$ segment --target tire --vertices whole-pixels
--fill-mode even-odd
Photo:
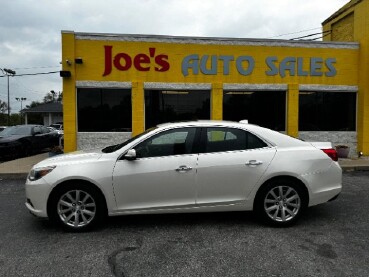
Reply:
[[[48,213],[50,220],[68,231],[79,232],[90,230],[100,223],[105,218],[106,212],[106,206],[105,201],[100,191],[91,184],[74,182],[75,183],[62,184],[52,194],[48,203]]]
[[[23,142],[22,145],[20,153],[19,151],[19,156],[22,157],[26,157],[31,156],[32,152],[32,147],[30,143],[28,142]]]
[[[262,187],[261,191],[258,193],[255,204],[255,209],[258,216],[267,224],[278,227],[285,227],[293,225],[299,219],[301,215],[307,207],[307,198],[303,189],[300,184],[289,179],[279,179],[269,182],[266,186]]]

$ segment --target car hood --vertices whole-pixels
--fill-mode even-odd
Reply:
[[[35,165],[34,168],[48,166],[54,166],[66,164],[70,165],[71,164],[77,164],[89,162],[99,160],[102,155],[101,149],[96,149],[98,150],[82,151],[77,151],[66,154],[62,154],[51,157],[44,160]]]

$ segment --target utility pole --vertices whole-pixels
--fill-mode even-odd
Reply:
[[[20,122],[22,125],[22,102],[28,99],[24,97],[16,97],[15,99],[19,102],[21,103],[20,118]]]
[[[13,70],[4,68],[4,69],[1,70],[6,73],[7,79],[8,98],[8,126],[10,126],[10,97],[9,80],[9,76],[13,76],[17,73]]]

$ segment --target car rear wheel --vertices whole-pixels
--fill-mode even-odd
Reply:
[[[266,223],[276,226],[288,226],[294,224],[298,219],[307,206],[306,199],[303,189],[296,183],[288,179],[279,179],[271,182],[264,187],[256,199],[256,211]]]
[[[52,196],[50,200],[49,211],[50,219],[61,226],[65,229],[71,231],[76,231],[76,232],[89,230],[98,224],[104,218],[106,209],[102,195],[98,191],[97,189],[87,184],[81,183],[83,184],[72,184],[57,190]]]

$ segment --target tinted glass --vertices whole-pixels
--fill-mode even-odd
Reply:
[[[78,131],[83,132],[96,132],[100,131],[105,132],[130,132],[132,129],[131,91],[123,89],[90,89],[80,88],[77,92],[78,125]]]
[[[268,146],[264,142],[254,135],[250,133],[243,130],[231,128],[207,128],[206,134],[205,151],[206,153],[215,152],[232,151],[239,150],[243,150],[259,148]]]
[[[41,127],[37,126],[33,128],[33,133],[36,134],[41,134],[42,132],[42,131]]]
[[[145,125],[146,129],[165,122],[173,122],[189,120],[206,119],[210,119],[210,91],[179,91],[145,90]]]
[[[299,99],[299,130],[304,131],[356,131],[356,93],[334,92],[300,92]]]
[[[242,92],[238,91],[234,92],[228,91],[230,92],[224,92],[223,105],[223,120],[238,121],[246,119],[252,124],[254,124],[279,131],[285,131],[286,109],[286,93],[283,91],[268,91],[246,92]]]
[[[135,147],[137,157],[140,158],[154,157],[176,155],[188,154],[192,153],[193,145],[196,129],[194,128],[180,128],[166,131],[165,131],[150,138],[142,142]]]
[[[42,133],[49,133],[50,131],[51,130],[46,127],[42,127]]]
[[[21,135],[30,135],[32,134],[32,130],[33,126],[25,125],[22,126],[14,126],[5,128],[1,133],[2,136]]]

